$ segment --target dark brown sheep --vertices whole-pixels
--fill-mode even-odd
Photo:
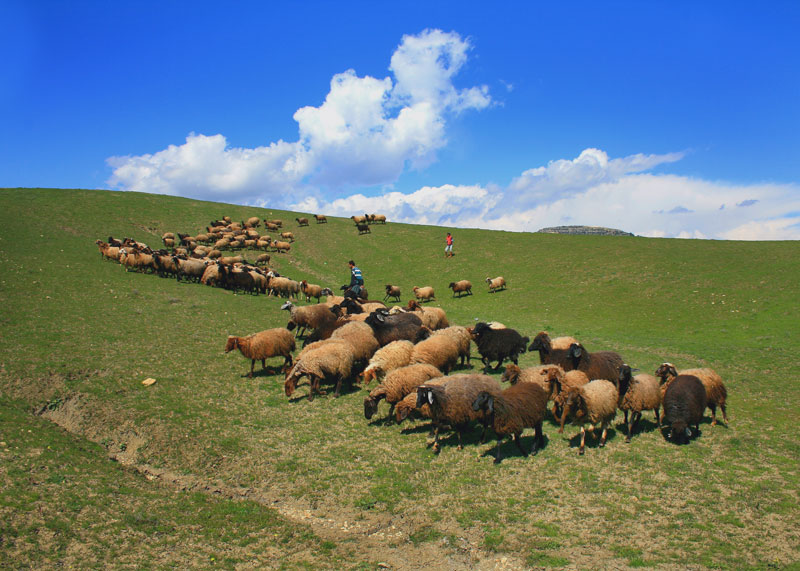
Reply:
[[[663,398],[663,424],[669,428],[667,439],[674,439],[679,443],[688,442],[692,435],[689,426],[694,425],[696,433],[699,433],[699,424],[702,419],[704,411],[707,405],[706,391],[701,380],[693,375],[680,374],[669,383]]]

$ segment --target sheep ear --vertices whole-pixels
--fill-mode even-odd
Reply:
[[[431,391],[428,391],[427,394],[427,399],[430,405],[432,405],[434,401],[433,394]]]
[[[487,400],[487,411],[489,414],[493,414],[493,397],[489,396]]]

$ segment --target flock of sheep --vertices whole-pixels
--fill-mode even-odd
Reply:
[[[303,378],[309,383],[308,400],[321,393],[323,383],[335,385],[334,396],[339,396],[343,382],[355,382],[368,389],[373,379],[377,385],[364,400],[364,416],[371,420],[383,399],[391,406],[388,417],[400,422],[412,415],[431,419],[433,427],[433,451],[440,451],[439,432],[445,429],[455,430],[460,448],[462,433],[475,423],[483,424],[483,440],[490,426],[498,439],[495,462],[501,462],[501,439],[511,436],[522,455],[528,455],[520,439],[524,428],[534,428],[533,452],[544,446],[543,421],[549,412],[562,432],[568,419],[581,430],[579,453],[584,455],[586,431],[601,430],[599,446],[604,446],[608,428],[618,409],[624,411],[628,443],[643,412],[653,410],[657,424],[667,429],[667,438],[686,441],[697,433],[706,408],[710,408],[714,427],[718,406],[727,424],[727,391],[719,375],[711,369],[678,370],[673,364],[664,363],[652,374],[636,374],[617,352],[606,351],[590,352],[573,337],[550,338],[547,332],[539,332],[533,340],[499,323],[476,323],[472,328],[450,324],[444,309],[420,305],[434,298],[433,287],[414,287],[415,298],[403,306],[386,307],[389,297],[399,301],[402,292],[395,286],[387,285],[384,301],[334,295],[330,289],[289,279],[243,262],[205,255],[197,250],[202,237],[178,235],[184,252],[155,252],[130,238],[118,243],[97,241],[101,254],[129,267],[128,257],[148,261],[152,270],[161,274],[172,259],[177,277],[192,275],[203,283],[235,288],[250,281],[239,276],[246,274],[259,283],[258,290],[290,298],[281,308],[289,312],[288,326],[266,330],[246,337],[228,336],[225,351],[239,350],[251,363],[249,375],[253,376],[256,360],[266,369],[266,360],[282,356],[285,395],[291,398]],[[252,218],[238,226],[225,219],[208,227],[216,248],[229,247],[242,236],[251,241],[273,243],[251,232],[260,220]],[[471,367],[471,349],[474,344],[484,365],[483,372],[450,374],[456,366]],[[527,351],[537,351],[541,365],[522,369],[518,364],[519,355]],[[472,294],[470,281],[451,282],[454,297]],[[304,292],[308,301],[326,296],[326,301],[304,306],[291,302]],[[504,278],[487,279],[490,293],[506,287]],[[509,360],[500,380],[486,374],[491,369],[497,371]],[[279,221],[265,221],[272,232],[280,229]],[[298,339],[305,334],[303,347],[295,357]],[[196,271],[182,267],[186,264],[199,264]],[[301,226],[309,224],[306,218],[296,219]]]

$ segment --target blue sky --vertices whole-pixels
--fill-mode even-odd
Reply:
[[[154,192],[339,215],[379,211],[398,221],[530,231],[559,224],[606,225],[649,236],[733,239],[799,239],[800,223],[800,2],[408,2],[402,3],[344,2],[47,2],[7,0],[0,4],[0,44],[6,57],[0,67],[0,186],[14,187],[108,188]]]

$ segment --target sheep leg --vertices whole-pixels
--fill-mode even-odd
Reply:
[[[726,425],[728,424],[728,420],[726,410],[725,404],[720,404],[721,412],[722,410],[723,419]]]
[[[291,354],[290,354],[285,357],[285,361],[281,371],[285,373],[287,371],[292,367],[293,361]]]
[[[257,359],[252,359],[251,362],[251,369],[249,373],[248,378],[252,378],[254,374],[254,368],[256,360]]]
[[[709,402],[707,407],[711,410],[712,414],[712,418],[711,427],[715,426],[717,422],[716,417],[716,404],[714,403]]]
[[[494,461],[494,464],[499,464],[501,461],[502,457],[501,453],[501,449],[502,437],[498,436],[497,440],[496,453]]]
[[[521,431],[520,433],[516,433],[513,435],[514,441],[517,447],[524,457],[528,457],[528,452],[524,450],[524,447],[522,446],[521,439]],[[534,442],[534,446],[535,448],[535,444]]]
[[[659,428],[661,424],[661,421],[659,411],[659,407],[657,406],[654,411],[655,413],[656,423]]]
[[[606,442],[607,432],[607,423],[603,421],[601,428],[602,429],[599,447],[604,447]]]
[[[585,451],[585,434],[586,432],[584,427],[582,425],[581,430],[581,437],[579,451],[579,455],[584,455]]]
[[[309,375],[310,381],[310,389],[308,397],[308,401],[314,401],[314,396],[315,390],[318,390],[319,386],[320,379],[315,375]]]
[[[531,454],[535,454],[538,452],[539,448],[544,446],[544,440],[542,428],[542,422],[539,422],[534,426],[535,432],[534,442],[531,450]]]
[[[338,398],[340,395],[340,390],[342,382],[342,378],[338,378],[337,382],[335,387],[334,398]]]
[[[261,359],[262,366],[262,370],[265,370],[266,368],[266,359]]]
[[[438,422],[435,426],[434,431],[434,435],[433,452],[437,455],[440,451],[439,436],[439,425]]]

